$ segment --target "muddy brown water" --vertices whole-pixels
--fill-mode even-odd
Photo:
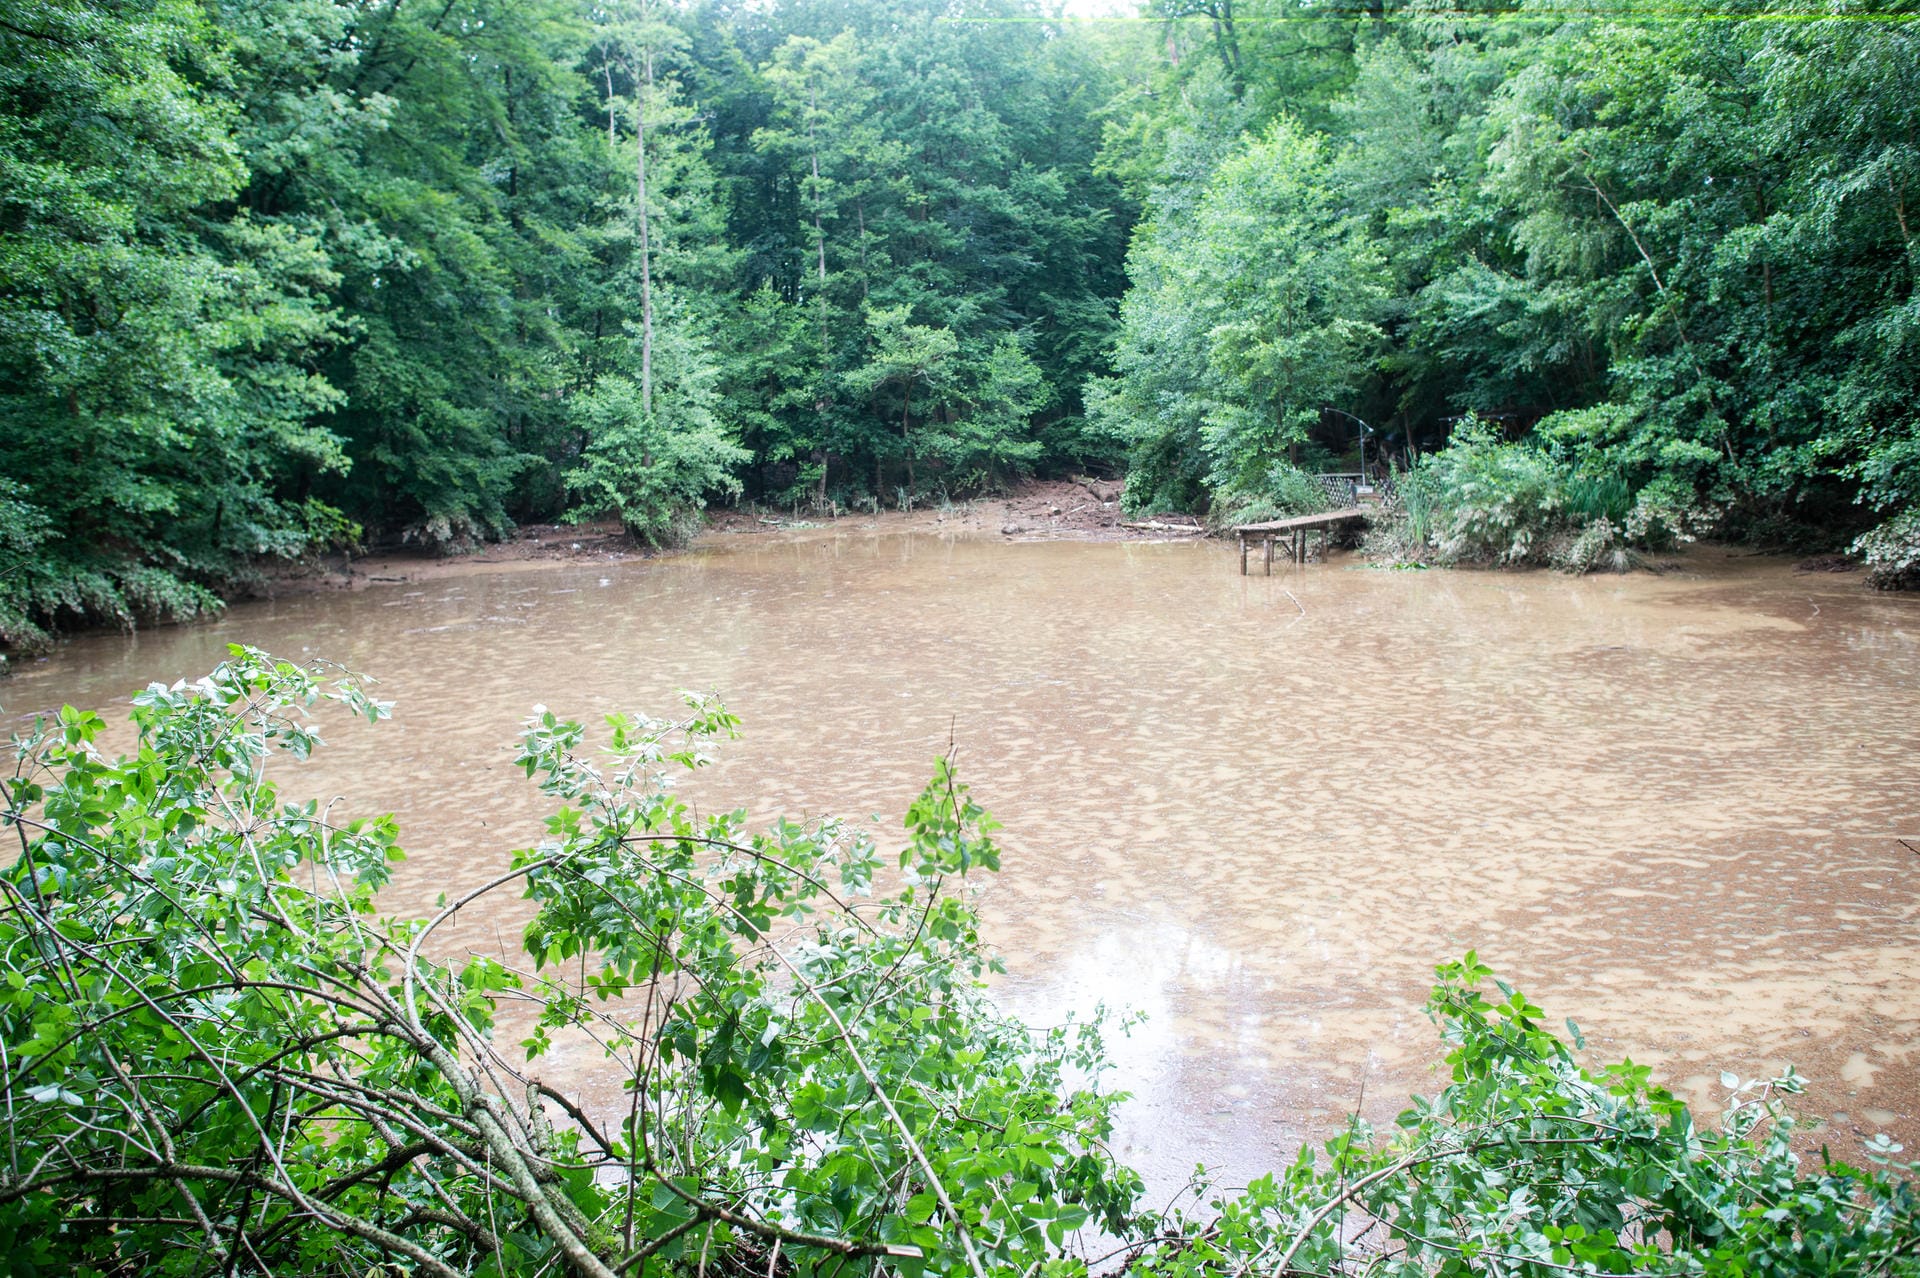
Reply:
[[[1237,1180],[1332,1132],[1357,1103],[1380,1122],[1437,1084],[1438,1038],[1420,1010],[1434,964],[1472,947],[1555,1016],[1578,1021],[1596,1057],[1630,1056],[1695,1103],[1718,1109],[1723,1069],[1751,1078],[1793,1063],[1813,1084],[1801,1105],[1839,1155],[1879,1130],[1920,1148],[1920,599],[1874,596],[1851,577],[1797,574],[1786,564],[1701,549],[1672,574],[1602,578],[1372,570],[1347,560],[1240,578],[1232,549],[1215,544],[1013,543],[834,531],[725,539],[683,556],[604,567],[542,565],[237,607],[213,624],[73,642],[0,686],[8,717],[67,701],[118,716],[144,682],[205,672],[234,640],[290,656],[324,656],[378,676],[398,715],[376,729],[341,726],[300,783],[401,817],[411,858],[384,902],[393,911],[428,910],[439,893],[479,884],[537,834],[537,797],[509,763],[513,732],[535,702],[579,718],[621,709],[670,712],[677,688],[718,688],[746,732],[691,792],[701,801],[772,814],[886,814],[889,832],[951,736],[976,795],[1005,823],[1006,868],[986,894],[990,933],[1010,966],[999,997],[1038,1022],[1104,1002],[1148,1017],[1113,1045],[1130,1102],[1121,1151],[1166,1186],[1203,1159]],[[510,946],[524,916],[508,902],[493,915],[462,916],[460,940],[480,950]],[[593,1063],[564,1062],[591,1087]]]

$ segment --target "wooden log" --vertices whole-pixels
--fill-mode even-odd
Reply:
[[[1130,529],[1153,531],[1164,531],[1186,533],[1204,533],[1204,526],[1194,525],[1180,525],[1151,520],[1146,521],[1122,522],[1119,526]]]

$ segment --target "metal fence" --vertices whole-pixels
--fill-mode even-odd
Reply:
[[[1357,472],[1324,472],[1315,476],[1325,490],[1330,501],[1338,507],[1359,505],[1363,497],[1375,499],[1390,507],[1397,505],[1399,494],[1391,470],[1371,476]]]

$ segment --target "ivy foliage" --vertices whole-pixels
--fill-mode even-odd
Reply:
[[[1799,1079],[1725,1080],[1730,1101],[1717,1129],[1703,1126],[1640,1065],[1584,1066],[1578,1029],[1562,1034],[1473,955],[1443,966],[1429,1009],[1447,1045],[1448,1084],[1379,1134],[1360,1123],[1243,1190],[1155,1211],[1107,1145],[1122,1096],[1104,1088],[1103,1017],[1036,1031],[995,1008],[981,982],[996,967],[965,889],[1000,866],[993,823],[944,760],[905,816],[897,855],[848,825],[696,813],[672,788],[738,726],[711,697],[691,697],[674,720],[612,716],[600,735],[542,709],[523,726],[518,764],[551,805],[546,837],[427,918],[383,918],[375,896],[403,857],[392,818],[351,819],[283,794],[279,771],[321,745],[318,711],[387,716],[363,679],[239,648],[210,676],[140,693],[133,754],[106,757],[98,716],[70,709],[16,739],[4,819],[21,852],[0,876],[0,1089],[7,1117],[0,1242],[19,1274],[484,1275],[629,1272],[1019,1276],[1138,1272],[1181,1278],[1306,1274],[1912,1275],[1920,1272],[1920,1195],[1891,1141],[1869,1143],[1867,1168],[1797,1159],[1784,1106]],[[534,911],[517,955],[465,955],[440,935],[457,913],[498,892],[524,894]],[[541,1063],[563,1049],[595,1055],[619,1088],[586,1096],[545,1082]]]

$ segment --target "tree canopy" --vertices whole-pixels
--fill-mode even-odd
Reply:
[[[1622,523],[1640,500],[1699,512],[1724,534],[1777,543],[1837,543],[1912,506],[1919,483],[1914,208],[1920,184],[1915,112],[1920,29],[1901,5],[1833,11],[1789,4],[1737,5],[1711,14],[1607,4],[1435,9],[1389,5],[1336,18],[1299,5],[1257,3],[1215,11],[1188,56],[1163,64],[1153,93],[1107,127],[1147,217],[1133,243],[1113,378],[1093,391],[1096,423],[1131,447],[1136,503],[1246,500],[1272,488],[1274,464],[1303,452],[1357,470],[1354,417],[1372,424],[1374,456],[1410,468],[1471,417],[1558,470],[1563,498]],[[1236,298],[1262,296],[1252,320],[1236,313]]]
[[[1149,4],[1128,21],[1073,21],[1037,1],[453,0],[449,2],[5,0],[0,57],[0,643],[33,644],[59,625],[195,613],[278,559],[378,538],[457,548],[539,518],[616,516],[644,539],[670,540],[701,503],[737,495],[829,509],[1001,486],[1033,473],[1127,467],[1136,507],[1299,501],[1301,471],[1416,464],[1471,417],[1555,467],[1562,506],[1623,527],[1636,508],[1687,512],[1692,525],[1773,543],[1861,544],[1896,579],[1920,569],[1909,513],[1920,498],[1918,26],[1898,2],[1834,11],[1774,0],[1697,15],[1618,4],[1329,9],[1294,0]]]

